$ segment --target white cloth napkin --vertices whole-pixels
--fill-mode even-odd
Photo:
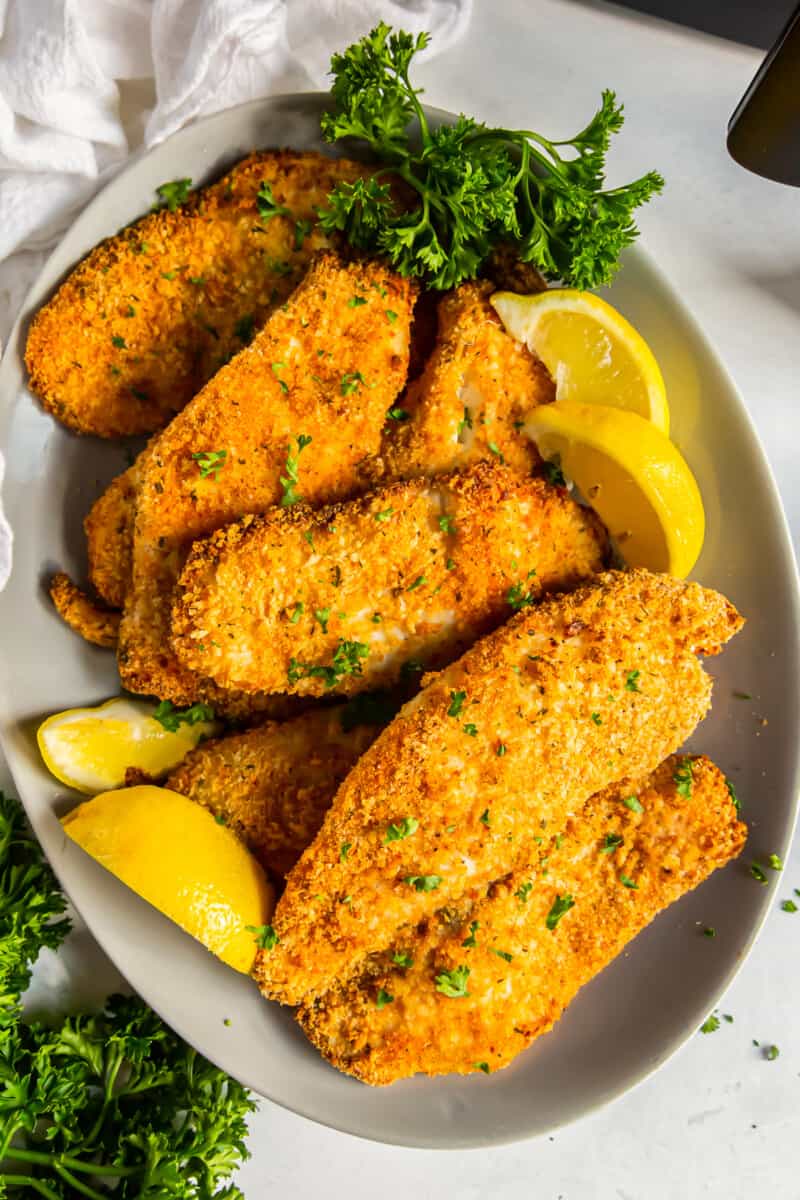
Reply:
[[[445,50],[467,27],[472,0],[0,0],[0,339],[5,340],[25,294],[53,243],[92,195],[141,143],[150,148],[194,118],[270,93],[324,87],[331,53],[346,47],[382,19],[396,28],[432,33],[428,56]],[[0,511],[0,589],[10,569],[10,533]],[[152,80],[152,87],[130,81]]]

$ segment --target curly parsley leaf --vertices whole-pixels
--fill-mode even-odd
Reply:
[[[623,123],[622,108],[611,91],[603,91],[600,108],[586,127],[571,138],[555,142],[534,131],[491,128],[462,115],[453,122],[431,129],[410,78],[411,59],[428,44],[429,36],[395,32],[382,21],[366,36],[332,59],[332,109],[321,118],[322,134],[329,143],[352,137],[364,143],[385,167],[369,179],[337,185],[319,219],[325,232],[341,231],[354,247],[384,254],[401,275],[422,277],[431,288],[447,289],[475,276],[498,242],[512,242],[521,258],[548,276],[579,288],[597,287],[613,278],[621,250],[637,237],[633,211],[663,187],[663,179],[653,171],[625,186],[604,189],[605,159],[611,138]],[[396,203],[385,176],[400,177],[415,198],[410,207]],[[418,126],[418,143],[411,136],[414,121]]]
[[[153,718],[168,732],[177,732],[182,724],[193,725],[206,722],[212,722],[215,718],[215,711],[209,704],[197,703],[185,709],[177,709],[170,701],[166,700],[160,702],[153,713]]]

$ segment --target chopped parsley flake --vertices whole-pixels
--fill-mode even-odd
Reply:
[[[751,694],[742,691],[738,691],[734,690],[732,694],[734,698],[741,700],[751,700],[752,698]]]
[[[512,585],[508,590],[506,594],[506,601],[514,611],[518,611],[534,603],[537,598],[532,589],[527,592],[523,583],[517,582]],[[537,573],[534,571],[529,574]]]
[[[638,681],[641,673],[639,669],[628,672],[625,683],[626,690],[633,692],[640,692]]]
[[[340,638],[338,645],[330,665],[303,663],[292,657],[287,671],[288,681],[293,684],[302,679],[317,677],[324,679],[326,689],[333,689],[344,676],[351,675],[358,676],[362,675],[362,663],[369,655],[369,646],[358,641]]]
[[[304,219],[297,219],[295,223],[294,249],[298,251],[302,248],[306,237],[311,233],[312,227],[312,222]]]
[[[779,1057],[780,1052],[778,1047],[774,1044],[764,1048],[764,1058],[769,1061],[773,1061]]]
[[[575,901],[571,894],[568,894],[563,897],[557,894],[546,919],[546,926],[549,930],[553,931],[565,913],[569,911],[574,905]]]
[[[210,451],[193,453],[191,457],[197,464],[200,471],[201,478],[206,478],[213,475],[214,481],[218,480],[221,471],[225,465],[227,457],[227,450],[221,450],[219,451]]]
[[[439,529],[443,532],[449,534],[455,532],[455,521],[453,517],[447,515],[443,515],[438,518]]]
[[[398,317],[398,314],[394,311],[390,309],[385,310],[385,315],[390,324],[394,324]]]
[[[413,887],[417,892],[428,893],[438,889],[442,882],[442,877],[434,874],[430,875],[409,875],[404,877],[403,882]]]
[[[281,215],[289,215],[290,211],[288,208],[278,205],[273,196],[271,185],[264,181],[262,182],[256,196],[256,202],[258,213],[262,220],[267,221],[276,216]]]
[[[620,873],[619,880],[624,887],[634,890],[638,890],[638,884],[624,873]]]
[[[472,1065],[474,1065],[475,1069],[479,1070],[488,1075],[490,1073],[490,1069],[488,1063],[484,1061],[485,1062],[476,1062]]]
[[[505,961],[510,962],[513,960],[513,955],[506,951],[496,948],[492,947],[490,951]]]
[[[386,416],[388,420],[391,420],[401,422],[409,419],[410,413],[405,409],[401,407],[391,407],[387,412]]]
[[[468,996],[467,981],[470,974],[470,969],[466,964],[444,971],[436,975],[435,980],[436,990],[449,998],[462,998]]]
[[[469,925],[470,933],[462,942],[462,947],[473,948],[477,946],[476,933],[479,927],[479,921],[473,920]]]
[[[673,777],[678,795],[685,799],[691,798],[692,792],[693,770],[693,763],[689,760],[685,760],[681,766],[676,770]]]
[[[466,691],[455,691],[451,690],[450,695],[450,704],[447,711],[447,715],[451,717],[456,717],[460,715],[466,698]]]
[[[639,800],[636,796],[630,796],[623,800],[624,805],[630,810],[636,813],[642,813],[644,810]]]
[[[777,854],[773,853],[769,855],[768,864],[770,868],[775,871],[781,871],[783,868],[783,863],[780,857]]]
[[[285,466],[285,476],[281,476],[280,480],[283,490],[283,494],[279,502],[281,507],[289,507],[299,502],[303,498],[297,491],[297,485],[299,481],[299,457],[303,450],[312,442],[312,438],[301,433],[296,440],[297,451],[293,454],[291,443],[287,448],[287,456]]]
[[[766,874],[760,864],[754,861],[750,865],[749,870],[752,877],[756,879],[760,883],[766,885],[768,881]]]
[[[213,708],[206,704],[198,703],[182,710],[176,709],[171,701],[165,700],[159,703],[153,713],[153,717],[167,732],[177,732],[181,724],[186,724],[190,726],[200,723],[213,721],[215,716]]]
[[[598,712],[591,712],[591,720],[598,726],[602,724],[602,718]]]
[[[733,783],[730,779],[726,779],[726,786],[730,797],[738,816],[741,815],[741,809],[742,807],[740,799],[738,796]]]
[[[471,737],[476,737],[478,732],[477,726],[473,723],[467,723],[462,726],[464,733]]]
[[[412,968],[414,964],[414,959],[408,951],[395,951],[392,955],[392,961],[394,964],[406,969]]]
[[[343,842],[340,847],[339,858],[340,862],[344,862],[348,859],[349,852],[352,847],[352,843],[348,842]]]
[[[780,906],[783,912],[794,913],[798,911],[798,906],[793,899],[787,899],[783,901]]]
[[[411,585],[408,586],[407,591],[410,592],[424,585],[427,581],[424,574],[418,576]]]
[[[395,511],[390,507],[385,510],[374,513],[374,519],[379,522],[384,522],[388,521]]]
[[[125,338],[121,336],[113,336],[111,339],[113,347],[120,349],[124,349],[127,348],[127,344]]]
[[[394,997],[389,992],[382,988],[377,993],[375,1004],[377,1009],[381,1009],[394,1001]]]
[[[367,301],[365,297],[358,295],[354,295],[348,302],[348,308],[354,308],[366,305]]]
[[[714,927],[705,927],[703,930],[703,936],[710,938],[714,938],[716,935],[716,931]]]
[[[545,477],[552,486],[566,487],[566,481],[560,465],[560,461],[558,457],[554,459],[543,463],[543,470]]]
[[[601,853],[611,854],[620,846],[623,844],[624,840],[622,836],[618,834],[610,833],[605,836],[604,842],[600,850]]]
[[[463,412],[463,419],[458,423],[457,430],[457,436],[460,437],[465,428],[472,429],[473,427],[473,422],[471,414],[468,408],[464,405]]]
[[[290,623],[296,624],[299,620],[304,611],[304,603],[299,600],[295,605],[293,610],[289,617]]]
[[[481,815],[479,819],[481,823],[485,825],[487,828],[490,827],[490,813],[488,808],[486,808]]]
[[[500,757],[504,756],[507,752],[507,746],[502,742],[497,745],[496,751],[496,756]]]
[[[700,1028],[700,1032],[703,1034],[708,1034],[717,1031],[720,1027],[720,1019],[714,1014],[712,1014],[704,1021]]]
[[[247,925],[246,929],[254,934],[256,944],[260,949],[271,951],[277,945],[280,939],[271,924],[257,926]]]
[[[399,822],[389,824],[384,839],[386,843],[402,840],[414,834],[419,829],[419,821],[415,818],[410,816],[402,818]]]
[[[518,889],[514,893],[514,895],[521,904],[527,903],[528,900],[533,887],[533,883],[529,881],[520,884]]]
[[[501,464],[505,464],[505,457],[494,441],[488,441],[487,444],[489,450],[494,456],[498,458]]]
[[[366,383],[360,371],[354,372],[347,372],[343,374],[340,385],[340,391],[342,396],[347,396],[357,391],[359,387]]]
[[[314,610],[314,617],[321,626],[323,634],[327,634],[328,630],[328,623],[331,611],[330,607]]]
[[[192,183],[192,178],[183,178],[161,184],[156,188],[156,192],[162,204],[166,206],[170,212],[175,212],[179,204],[183,203],[187,199]]]

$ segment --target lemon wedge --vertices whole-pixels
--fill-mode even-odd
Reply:
[[[122,786],[127,768],[137,768],[155,777],[164,774],[178,764],[202,737],[213,733],[218,727],[212,722],[179,723],[172,719],[177,728],[172,732],[154,718],[155,705],[119,697],[94,708],[75,708],[52,715],[38,728],[37,739],[41,755],[50,772],[62,783],[88,795]]]
[[[568,289],[553,289],[529,296],[500,291],[491,297],[491,302],[509,334],[523,343],[545,363],[556,385],[556,400],[611,406],[632,412],[650,421],[666,436],[669,432],[669,412],[663,378],[655,357],[643,338],[615,308],[590,292]]]
[[[545,459],[559,458],[563,473],[572,480],[603,521],[626,563],[684,578],[691,571],[703,547],[705,518],[701,495],[693,475],[677,448],[657,427],[635,413],[614,408],[571,402],[559,402],[535,408],[524,427]]]
[[[228,827],[218,824],[211,813],[187,798],[168,789],[145,785],[107,792],[81,804],[61,819],[65,833],[103,866],[235,970],[248,974],[254,964],[259,934],[268,929],[276,898],[261,866]]]

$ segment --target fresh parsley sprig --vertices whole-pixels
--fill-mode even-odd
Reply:
[[[31,969],[42,948],[57,949],[69,930],[64,898],[33,836],[28,832],[20,805],[0,792],[0,1130],[0,1195],[37,1195],[52,1200],[89,1196],[89,1200],[243,1200],[241,1190],[227,1181],[241,1160],[247,1157],[245,1116],[256,1108],[245,1089],[183,1042],[138,997],[112,996],[101,1010],[42,1023],[25,1021],[20,999],[29,982]]]
[[[409,76],[413,56],[427,46],[430,35],[394,32],[383,21],[365,37],[331,59],[332,107],[321,119],[322,134],[329,143],[351,138],[365,143],[383,166],[371,178],[337,184],[319,218],[325,231],[341,231],[353,246],[386,255],[399,274],[420,277],[431,287],[444,290],[476,276],[495,245],[512,242],[523,262],[530,262],[546,276],[582,289],[609,283],[617,268],[620,251],[637,237],[632,211],[664,186],[661,176],[653,171],[625,186],[604,189],[605,160],[611,136],[624,122],[613,91],[604,90],[600,108],[585,128],[571,138],[555,142],[534,131],[491,128],[462,115],[453,123],[431,128]],[[412,198],[410,207],[392,195],[391,178],[403,180]],[[413,121],[418,123],[418,139],[413,136]]]

